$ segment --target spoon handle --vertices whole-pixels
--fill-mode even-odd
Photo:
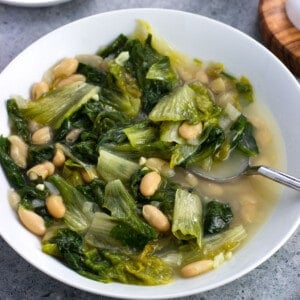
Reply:
[[[264,166],[254,166],[249,168],[247,173],[250,175],[251,174],[259,174],[270,179],[294,189],[300,191],[300,179],[294,177],[277,170],[274,169],[270,167]]]

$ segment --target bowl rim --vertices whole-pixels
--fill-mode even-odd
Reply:
[[[198,14],[174,9],[156,8],[130,8],[128,9],[112,10],[84,17],[65,24],[47,33],[26,47],[6,65],[0,74],[0,81],[2,76],[10,66],[22,56],[24,52],[29,51],[32,46],[47,38],[51,35],[55,35],[59,31],[72,26],[83,21],[85,22],[105,15],[124,14],[134,12],[147,12],[160,13],[162,12],[196,17],[202,19],[206,22],[218,24],[238,34],[252,43],[262,51],[268,52],[282,68],[291,81],[293,81],[299,88],[300,93],[300,86],[297,80],[288,69],[274,54],[253,38],[236,28],[217,20]],[[245,275],[267,260],[283,246],[296,230],[300,224],[300,215],[297,221],[296,219],[293,225],[280,240],[275,247],[271,249],[264,255],[254,263],[229,277],[216,283],[209,284],[206,288],[193,289],[192,291],[170,292],[166,295],[162,295],[164,299],[175,298],[187,296],[214,289],[229,283]],[[83,285],[79,287],[71,282],[61,274],[54,274],[46,269],[44,269],[37,264],[32,256],[24,256],[19,252],[19,248],[10,242],[11,238],[1,233],[4,231],[0,227],[0,235],[7,243],[13,249],[24,259],[36,268],[49,276],[67,285],[92,293],[115,298],[132,299],[157,299],[162,298],[155,295],[146,295],[142,298],[140,294],[137,298],[134,295],[114,294],[105,290],[98,291]],[[125,286],[138,287],[134,285],[127,285]],[[146,289],[150,287],[144,286],[142,287]]]

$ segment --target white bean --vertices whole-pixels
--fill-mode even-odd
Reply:
[[[54,174],[55,170],[55,166],[52,162],[46,161],[42,163],[42,164],[48,172],[48,175],[46,176],[50,176]]]
[[[199,181],[196,176],[190,173],[187,173],[185,176],[185,180],[189,186],[194,187],[196,187],[199,183]]]
[[[147,205],[149,204],[145,205],[144,205],[142,210],[143,216],[148,223],[158,231],[161,232],[165,232],[169,230],[170,228],[170,224],[168,218],[156,207],[152,205]]]
[[[241,206],[240,209],[240,213],[242,218],[244,222],[248,223],[252,223],[255,219],[255,217],[257,214],[257,201],[258,201],[255,197],[255,196],[248,194],[244,194],[240,196],[239,202]]]
[[[180,126],[178,130],[180,136],[185,139],[187,140],[191,140],[196,138],[202,133],[203,127],[202,123],[201,122],[196,124],[190,124],[186,121],[184,121]]]
[[[170,164],[167,162],[161,159],[157,158],[148,158],[145,163],[146,167],[152,170],[162,174],[162,175],[167,177],[171,177],[175,175],[175,173],[174,169],[170,168]]]
[[[41,129],[43,126],[42,125],[38,123],[33,120],[29,120],[28,123],[28,128],[31,133],[33,133],[39,129]]]
[[[218,197],[222,196],[224,191],[221,185],[214,183],[207,183],[207,193],[212,196],[214,197]]]
[[[15,210],[17,210],[21,199],[20,195],[14,190],[12,188],[9,192],[9,193],[8,197],[10,206]]]
[[[74,74],[70,76],[62,79],[57,82],[56,85],[57,88],[66,86],[76,82],[85,82],[86,79],[84,75],[78,74]]]
[[[21,168],[25,169],[27,165],[27,161],[28,145],[24,142],[22,138],[16,135],[12,135],[8,137],[8,139],[10,143],[10,155],[14,162]]]
[[[53,195],[48,196],[46,200],[46,206],[51,216],[52,216],[55,218],[63,218],[65,214],[66,210],[66,208],[63,202],[63,200],[61,196],[52,194]]]
[[[61,149],[57,149],[53,158],[53,164],[57,167],[61,167],[64,163],[66,159],[64,153]]]
[[[27,174],[30,180],[35,181],[33,180],[38,180],[40,178],[44,180],[48,177],[48,171],[44,164],[39,164],[34,166],[27,171]]]
[[[76,128],[72,130],[66,135],[66,139],[65,137],[67,143],[70,144],[74,143],[78,138],[80,135],[82,131],[82,129],[78,128]]]
[[[208,76],[204,70],[199,70],[196,74],[195,76],[197,80],[199,80],[201,83],[206,84],[210,81],[209,80]]]
[[[39,129],[33,133],[31,139],[33,144],[39,145],[43,145],[49,143],[52,139],[52,131],[50,127],[48,126],[46,126]]]
[[[201,260],[189,264],[183,267],[180,272],[182,276],[187,278],[196,276],[211,270],[213,269],[214,261],[212,260]]]
[[[74,58],[67,58],[65,59],[53,68],[53,71],[52,71],[55,78],[66,77],[70,76],[71,75],[76,72],[78,65],[78,60]]]
[[[45,234],[46,230],[45,224],[43,218],[34,212],[25,208],[21,206],[19,206],[18,210],[18,214],[20,219],[22,223],[28,230],[37,235],[41,236]]]
[[[154,194],[158,188],[161,181],[161,177],[157,172],[153,171],[148,173],[142,178],[140,185],[140,191],[142,195],[148,197],[154,195]]]
[[[49,91],[49,86],[46,82],[42,81],[33,85],[31,91],[31,98],[32,100],[36,100],[40,98],[43,94]]]
[[[225,91],[225,83],[223,79],[221,78],[217,78],[210,82],[210,85],[209,85],[211,89],[214,93],[219,94]]]

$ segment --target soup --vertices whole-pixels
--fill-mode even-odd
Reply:
[[[7,109],[11,124],[12,135],[0,138],[0,158],[2,166],[12,187],[9,199],[22,224],[33,233],[41,237],[42,251],[55,257],[81,275],[103,282],[115,281],[133,284],[152,285],[169,283],[175,276],[192,277],[214,269],[232,256],[234,251],[249,238],[266,217],[279,193],[278,185],[256,176],[244,178],[229,184],[216,184],[197,179],[187,171],[194,166],[208,171],[217,164],[224,166],[226,161],[236,153],[278,168],[282,167],[282,146],[272,119],[255,99],[252,85],[246,77],[235,78],[221,63],[203,63],[199,60],[188,58],[173,50],[150,32],[143,36],[144,30],[137,30],[133,36],[120,35],[109,45],[100,50],[96,55],[80,55],[74,58],[65,58],[44,74],[44,79],[32,86],[30,102],[18,97],[7,100]],[[140,23],[138,29],[146,24]]]

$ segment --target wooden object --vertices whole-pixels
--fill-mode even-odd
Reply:
[[[264,43],[296,76],[300,76],[300,32],[289,20],[285,8],[285,0],[260,0],[258,11],[259,13],[259,25],[262,38]]]

